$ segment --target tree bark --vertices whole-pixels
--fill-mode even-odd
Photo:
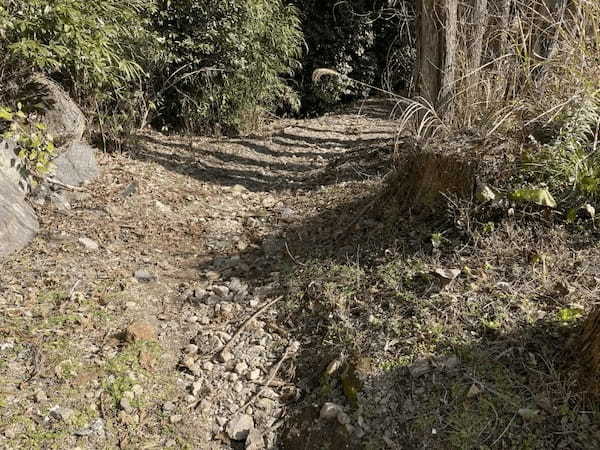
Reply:
[[[482,58],[485,33],[487,29],[488,13],[488,0],[476,0],[475,8],[473,9],[472,20],[474,26],[473,43],[471,48],[470,61],[471,82],[471,86],[478,83],[479,77],[479,70]]]
[[[597,394],[600,394],[600,306],[597,306],[589,315],[584,324],[581,335],[577,341],[576,349],[583,370],[582,377],[582,381],[589,389]]]
[[[455,61],[457,42],[457,22],[458,0],[422,0],[417,7],[417,42],[416,85],[418,93],[435,107],[438,114],[445,118],[451,118],[455,73]]]

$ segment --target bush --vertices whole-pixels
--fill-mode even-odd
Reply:
[[[302,100],[302,110],[307,113],[317,113],[325,111],[341,101],[363,97],[369,94],[369,89],[365,85],[373,85],[395,90],[409,80],[413,65],[414,51],[410,48],[414,31],[411,22],[410,13],[412,1],[404,0],[390,2],[381,0],[372,1],[356,0],[341,2],[334,0],[292,0],[301,12],[304,33],[308,51],[303,58],[303,69],[297,78]],[[311,82],[314,70],[322,68],[332,69],[343,77],[325,77],[316,83]],[[361,83],[345,83],[346,76]]]
[[[241,130],[254,127],[262,112],[271,110],[284,103],[297,107],[297,97],[281,76],[290,76],[298,64],[302,36],[295,8],[286,5],[280,0],[185,0],[176,2],[161,0],[155,22],[158,33],[164,37],[170,56],[157,85],[157,104],[159,108],[159,121],[161,125],[184,127],[191,131],[205,131],[218,125],[227,130]]]
[[[144,97],[141,93],[146,74],[163,52],[157,38],[149,31],[151,15],[155,9],[154,2],[143,0],[94,0],[8,0],[0,10],[0,51],[4,59],[3,64],[4,70],[0,84],[5,86],[4,92],[0,91],[0,100],[14,104],[20,100],[18,89],[7,89],[12,85],[18,84],[27,73],[35,71],[43,72],[61,83],[78,102],[98,127],[108,131],[103,124],[109,116],[112,122],[110,128],[117,133],[124,127],[131,127],[139,118],[139,114],[130,107]]]

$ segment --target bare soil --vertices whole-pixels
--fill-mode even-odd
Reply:
[[[37,205],[43,230],[33,244],[0,264],[0,448],[14,448],[362,449],[569,448],[600,448],[600,406],[578,382],[577,350],[569,346],[587,312],[596,304],[600,271],[597,230],[591,220],[566,228],[532,207],[479,224],[461,205],[426,216],[400,207],[407,200],[383,195],[383,178],[403,150],[388,103],[372,99],[345,111],[312,120],[277,120],[257,135],[234,138],[177,137],[146,131],[129,154],[101,155],[102,176],[88,187],[89,193],[71,193],[71,209]],[[457,216],[473,220],[467,230],[456,225]],[[87,248],[79,238],[95,240],[99,249]]]

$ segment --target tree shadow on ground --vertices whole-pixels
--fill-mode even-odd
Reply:
[[[298,121],[264,136],[253,136],[233,138],[174,138],[151,132],[139,134],[136,149],[130,153],[133,158],[158,164],[171,171],[189,176],[201,181],[226,186],[241,185],[252,191],[263,191],[308,190],[330,183],[361,180],[365,178],[361,171],[341,171],[332,180],[318,180],[316,174],[338,164],[340,159],[348,158],[363,159],[363,166],[367,166],[367,161],[378,151],[392,148],[396,131],[394,121],[383,122],[378,119],[386,110],[388,118],[390,105],[385,103],[366,106],[360,119],[351,115],[326,119],[322,122]],[[364,122],[370,118],[378,118],[371,122]]]
[[[475,252],[443,217],[412,220],[408,210],[402,218],[390,199],[380,195],[380,186],[356,186],[343,193],[345,199],[328,208],[315,199],[315,214],[296,224],[281,219],[272,233],[249,250],[232,255],[247,263],[249,270],[208,260],[199,270],[221,270],[225,278],[236,277],[251,283],[275,273],[280,275],[269,296],[283,295],[285,299],[275,326],[288,329],[303,348],[294,360],[283,367],[280,377],[292,380],[303,389],[299,400],[292,402],[282,430],[280,448],[296,450],[324,449],[511,448],[596,448],[600,445],[600,412],[575,384],[574,367],[564,349],[577,321],[556,319],[561,307],[552,299],[533,294],[521,304],[515,296],[491,289],[468,294],[470,281],[462,274],[460,289],[446,291],[444,282],[431,275],[429,268],[472,264],[468,252]],[[362,359],[368,359],[371,366],[360,375],[360,386],[354,400],[344,385],[346,377]],[[349,421],[320,419],[320,409],[327,400],[342,405]],[[340,357],[346,362],[335,376],[324,378],[327,366]],[[445,250],[435,249],[431,237],[440,232],[449,244]],[[525,305],[532,302],[544,316],[533,318]],[[423,361],[413,359],[422,353]]]

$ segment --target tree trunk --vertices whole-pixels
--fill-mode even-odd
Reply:
[[[583,369],[582,379],[587,386],[595,393],[600,394],[600,306],[597,306],[590,314],[586,320],[583,327],[583,331],[577,342],[576,349],[579,355],[579,360]]]
[[[473,35],[473,43],[471,49],[470,61],[471,83],[471,87],[477,84],[479,77],[479,69],[481,65],[483,50],[484,38],[487,27],[488,13],[488,0],[477,0],[473,10],[472,21],[475,29]]]
[[[454,82],[455,78],[455,60],[457,40],[457,18],[458,0],[422,0],[417,7],[417,44],[416,85],[418,93],[435,107],[439,115],[451,119]]]

